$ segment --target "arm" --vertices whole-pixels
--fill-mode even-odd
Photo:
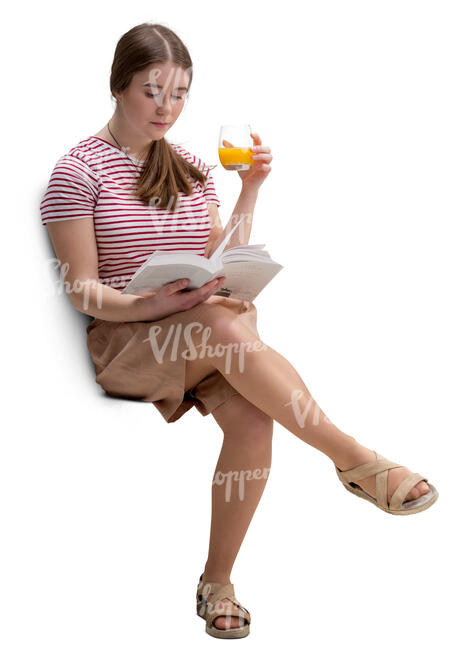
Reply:
[[[209,258],[241,217],[244,217],[242,222],[234,232],[224,250],[232,247],[240,245],[248,244],[252,225],[253,213],[258,195],[258,189],[251,188],[247,189],[243,187],[239,196],[232,215],[229,220],[224,230],[219,216],[217,204],[211,203],[207,203],[209,213],[212,223],[212,228],[205,252],[205,257]]]
[[[248,244],[252,225],[253,213],[258,195],[259,188],[271,170],[272,155],[268,146],[263,146],[259,135],[253,132],[251,135],[255,145],[251,149],[254,153],[253,157],[254,163],[249,170],[238,172],[242,182],[242,186],[240,194],[232,215],[224,230],[221,224],[216,203],[207,203],[208,208],[212,223],[212,228],[205,252],[205,257],[210,257],[236,223],[243,217],[242,223],[234,232],[225,249],[240,245]]]
[[[68,294],[73,305],[78,311],[104,320],[115,321],[135,321],[140,320],[140,307],[143,297],[129,294],[122,294],[120,290],[113,288],[98,281],[98,267],[97,248],[94,231],[93,219],[90,217],[78,219],[48,223],[47,227],[61,271],[65,289]]]

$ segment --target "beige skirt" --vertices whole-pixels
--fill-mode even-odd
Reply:
[[[189,390],[185,392],[185,369],[189,351],[187,325],[191,323],[195,334],[204,330],[207,326],[206,318],[200,315],[210,302],[221,304],[231,311],[234,318],[239,319],[257,336],[257,310],[252,302],[214,295],[206,301],[188,310],[176,313],[156,321],[115,322],[95,318],[87,327],[87,344],[96,372],[96,381],[108,395],[152,402],[168,423],[176,421],[193,406],[204,416],[238,392],[217,369]]]

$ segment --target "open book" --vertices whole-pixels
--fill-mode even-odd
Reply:
[[[156,251],[139,267],[122,292],[132,294],[158,290],[164,285],[183,278],[189,278],[190,282],[185,290],[197,289],[215,277],[226,276],[224,285],[213,294],[248,301],[252,301],[283,267],[272,259],[267,251],[263,250],[264,244],[236,246],[223,251],[240,220],[226,236],[223,241],[210,258],[195,254],[183,253],[171,253],[167,251]]]

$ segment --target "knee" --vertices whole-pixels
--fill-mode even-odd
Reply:
[[[231,430],[227,431],[224,430],[224,435],[236,442],[247,447],[249,451],[253,450],[256,451],[265,449],[272,443],[273,431],[273,419],[266,413],[252,406],[251,412],[245,415],[240,414],[239,422],[237,426],[233,426]]]
[[[261,450],[265,450],[272,444],[273,428],[272,424],[273,422],[271,419],[271,423],[262,423],[255,425],[250,424],[247,430],[244,434],[245,443],[249,450],[259,451]]]
[[[219,342],[234,342],[239,343],[249,341],[249,332],[246,327],[240,322],[238,318],[226,308],[219,304],[207,304],[207,308],[203,311],[204,327],[210,327],[210,339]],[[252,341],[254,337],[250,337]]]

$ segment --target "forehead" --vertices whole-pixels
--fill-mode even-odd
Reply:
[[[188,71],[176,65],[169,62],[163,63],[156,63],[135,74],[133,78],[134,81],[143,85],[149,82],[154,85],[163,86],[170,86],[175,88],[179,86],[188,86],[189,80],[189,75]]]

